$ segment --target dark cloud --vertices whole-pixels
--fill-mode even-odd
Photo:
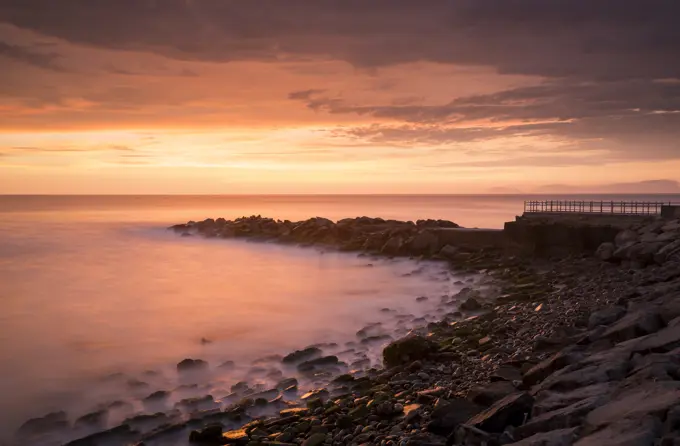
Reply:
[[[312,96],[324,93],[327,90],[321,89],[311,89],[307,90],[292,92],[287,97],[292,100],[300,100],[305,101],[310,100]]]
[[[381,124],[338,130],[336,135],[387,145],[435,145],[472,142],[508,137],[527,136],[542,137],[579,142],[582,148],[615,148],[631,158],[651,158],[664,159],[680,157],[680,82],[663,82],[644,80],[626,80],[603,82],[582,82],[559,80],[536,86],[511,89],[491,94],[460,97],[442,105],[351,105],[337,98],[314,96],[305,101],[307,107],[332,114],[355,114],[397,122],[397,124]]]
[[[584,1],[562,0],[371,0],[247,0],[60,0],[58,9],[52,0],[1,0],[0,21],[81,44],[155,52],[180,59],[220,61],[247,60],[302,60],[319,58],[342,60],[366,68],[426,60],[435,62],[495,66],[500,72],[592,79],[615,79],[680,77],[680,28],[676,23],[680,13],[680,3],[675,0],[598,0]]]
[[[57,62],[61,55],[54,53],[42,53],[33,51],[31,48],[0,42],[0,57],[5,57],[40,68],[56,71],[64,71],[64,68],[59,65]]]

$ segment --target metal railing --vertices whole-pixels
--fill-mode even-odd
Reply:
[[[566,200],[541,200],[537,201],[524,201],[524,213],[592,213],[605,214],[628,215],[659,215],[663,206],[670,206],[675,204],[668,202],[626,201],[592,201]]]

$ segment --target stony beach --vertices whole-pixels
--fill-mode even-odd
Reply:
[[[173,226],[172,230],[183,236],[233,238],[317,246],[368,255],[401,256],[447,262],[452,270],[475,279],[454,296],[441,296],[437,320],[415,325],[409,333],[385,333],[368,325],[358,341],[390,341],[382,352],[384,367],[368,369],[341,361],[332,346],[315,346],[271,358],[310,380],[327,384],[303,395],[297,378],[282,375],[272,388],[252,388],[246,382],[233,384],[230,395],[211,395],[183,400],[171,410],[155,411],[169,395],[159,391],[145,397],[146,412],[131,415],[121,424],[68,443],[74,445],[234,444],[239,445],[518,445],[525,446],[680,445],[680,224],[679,220],[639,219],[587,229],[587,223],[527,222],[522,240],[509,240],[507,245],[471,246],[444,244],[441,231],[459,231],[455,222],[436,220],[403,222],[363,217],[335,222],[319,217],[296,223],[253,216],[232,221],[212,219]],[[24,423],[17,437],[32,438],[74,427],[65,413],[54,413]],[[537,253],[537,244],[527,243],[535,227],[543,234],[550,224],[550,234],[580,234],[588,240],[549,239],[555,249]],[[197,379],[211,366],[198,358],[188,358],[177,364],[177,374]],[[94,413],[76,420],[75,427],[97,431],[106,413]]]

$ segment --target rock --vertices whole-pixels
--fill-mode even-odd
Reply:
[[[625,229],[617,234],[615,238],[615,243],[616,247],[621,247],[632,243],[637,242],[638,238],[637,232],[629,229]]]
[[[542,381],[555,372],[562,369],[567,366],[576,362],[581,359],[582,355],[576,353],[565,351],[561,351],[529,369],[522,378],[525,385],[532,386]]]
[[[667,261],[667,259],[671,257],[675,254],[680,252],[680,239],[674,241],[667,244],[658,250],[654,257],[655,263],[662,264]]]
[[[115,445],[130,444],[130,442],[139,437],[139,432],[133,430],[127,425],[121,425],[111,429],[93,434],[87,436],[64,444],[64,446],[72,446]]]
[[[459,308],[464,311],[477,311],[482,309],[483,308],[481,304],[473,297],[470,297],[460,304]]]
[[[438,247],[439,243],[438,237],[433,233],[427,230],[423,230],[418,234],[414,237],[408,245],[409,253],[417,255],[420,254],[432,254],[436,252]]]
[[[588,414],[586,421],[589,426],[596,428],[612,424],[621,419],[641,419],[646,416],[664,414],[672,407],[680,404],[680,382],[670,381],[648,382],[634,388],[626,389],[614,396],[610,402],[594,410]]]
[[[670,326],[651,335],[643,337],[637,341],[631,341],[635,344],[631,347],[633,351],[642,353],[651,352],[668,352],[680,346],[680,326],[676,325],[677,326]]]
[[[208,363],[202,360],[198,359],[185,359],[176,365],[178,373],[190,372],[199,371],[205,371],[208,367]]]
[[[439,251],[439,256],[443,257],[443,258],[451,260],[456,258],[460,251],[459,248],[450,245],[446,245]]]
[[[558,410],[587,399],[598,398],[603,404],[608,400],[609,396],[616,387],[616,383],[605,382],[582,387],[566,393],[545,391],[538,394],[533,409],[532,415],[536,417],[545,413]]]
[[[514,434],[519,438],[526,438],[538,433],[580,426],[586,415],[600,404],[601,400],[598,396],[584,399],[571,405],[548,412],[543,413],[533,418],[524,425],[517,427]]]
[[[324,444],[327,435],[323,433],[317,433],[313,434],[305,440],[302,444],[302,446],[319,446],[323,444]]]
[[[88,428],[104,428],[107,422],[108,415],[108,411],[104,410],[100,410],[98,411],[92,412],[82,416],[74,422],[75,427]]]
[[[281,361],[285,364],[293,364],[313,359],[322,355],[322,351],[316,347],[308,347],[302,350],[297,350],[285,356]]]
[[[609,382],[609,381],[622,379],[626,376],[629,369],[629,361],[626,359],[613,359],[606,361],[586,365],[581,362],[565,368],[553,374],[540,383],[534,391],[536,393],[543,390],[563,391],[568,391],[594,384]]]
[[[600,259],[604,261],[610,261],[614,260],[614,252],[616,251],[616,247],[613,243],[609,242],[605,242],[600,245],[597,249],[595,255]]]
[[[190,432],[189,441],[192,443],[197,443],[220,444],[222,437],[222,424],[215,424],[206,427],[200,430],[195,430]]]
[[[613,306],[591,313],[591,314],[588,320],[588,329],[592,330],[598,326],[603,325],[610,325],[618,320],[626,314],[626,308],[619,306]]]
[[[562,429],[536,434],[518,442],[512,443],[506,446],[571,446],[577,436],[578,428],[571,428],[569,429]]]
[[[656,311],[647,309],[634,312],[630,312],[603,333],[602,338],[610,339],[614,342],[620,342],[656,332],[662,327],[663,323],[660,316]]]
[[[397,235],[388,239],[385,243],[380,250],[381,253],[385,255],[396,255],[400,254],[403,250],[404,243],[404,239],[401,235]]]
[[[473,388],[468,392],[468,399],[478,405],[487,407],[490,406],[497,401],[517,391],[515,387],[511,382],[505,381],[498,381]]]
[[[660,435],[661,428],[661,424],[655,417],[649,416],[636,419],[623,419],[617,420],[605,428],[591,435],[585,436],[575,443],[574,446],[653,446],[655,443],[655,438]]]
[[[521,370],[515,367],[507,365],[503,365],[496,369],[490,377],[490,382],[502,381],[506,381],[510,382],[522,380],[522,375]]]
[[[68,417],[66,412],[60,411],[49,413],[42,417],[30,419],[21,425],[18,430],[18,434],[22,436],[36,434],[43,434],[61,430],[69,427]]]
[[[437,345],[428,339],[418,335],[411,335],[395,341],[389,344],[383,351],[383,358],[384,362],[387,367],[393,367],[404,364],[408,364],[416,360],[425,359],[436,351]]]
[[[249,437],[245,429],[238,429],[234,430],[228,431],[222,434],[222,444],[226,444],[245,445],[250,441]]]
[[[476,415],[468,420],[466,424],[486,432],[497,433],[503,432],[507,426],[518,426],[522,424],[531,412],[533,405],[534,399],[529,393],[516,393],[507,396],[496,403],[488,409]]]
[[[445,402],[433,411],[430,418],[431,420],[427,426],[427,430],[437,435],[446,436],[450,435],[458,426],[473,416],[481,411],[481,407],[462,398],[456,398]]]
[[[315,368],[331,366],[341,364],[336,356],[331,355],[317,358],[305,361],[301,363],[297,366],[298,371],[303,372],[313,371]]]

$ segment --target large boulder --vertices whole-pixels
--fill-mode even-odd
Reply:
[[[427,424],[427,430],[437,435],[446,436],[450,435],[461,424],[482,410],[481,407],[462,398],[455,398],[439,405],[433,411],[430,417],[431,421]]]
[[[614,260],[614,253],[616,250],[616,246],[610,242],[606,242],[601,244],[598,248],[595,253],[597,257],[604,261],[610,261]]]
[[[615,245],[618,247],[622,247],[638,241],[638,233],[630,229],[625,229],[617,234],[615,238]]]
[[[178,363],[176,367],[179,374],[180,373],[187,373],[205,371],[208,369],[208,363],[200,359],[193,359],[187,358]]]
[[[529,393],[516,393],[507,396],[496,403],[488,409],[476,415],[467,421],[467,425],[474,427],[483,431],[494,433],[500,433],[510,426],[520,426],[525,420],[531,412],[534,403],[534,399]]]
[[[383,351],[383,358],[384,362],[387,367],[393,367],[426,358],[436,351],[437,345],[433,342],[426,338],[418,335],[411,335],[395,341],[388,345]]]
[[[438,251],[439,245],[439,238],[433,233],[424,229],[414,237],[408,245],[409,254],[421,255],[419,254],[432,254]]]

